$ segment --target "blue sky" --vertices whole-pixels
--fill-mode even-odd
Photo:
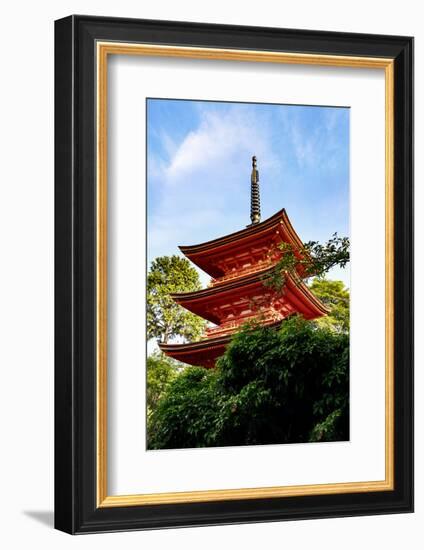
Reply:
[[[304,242],[311,240],[326,241],[336,232],[341,236],[349,236],[349,108],[215,102],[180,100],[147,99],[147,181],[148,213],[148,262],[161,255],[179,254],[178,245],[197,244],[241,229],[250,223],[250,179],[252,155],[256,155],[260,177],[261,209],[262,221],[284,207],[296,231]],[[328,277],[342,280],[349,286],[349,270],[335,269]],[[210,279],[199,270],[203,285]]]

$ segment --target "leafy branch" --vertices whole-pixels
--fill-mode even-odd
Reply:
[[[310,241],[306,243],[301,247],[297,247],[285,242],[278,245],[278,248],[281,252],[281,256],[273,268],[264,278],[264,285],[272,288],[282,294],[286,280],[287,275],[293,276],[295,280],[313,277],[322,277],[336,265],[344,269],[350,260],[350,242],[348,237],[340,237],[335,233],[326,243],[322,244],[317,241]]]

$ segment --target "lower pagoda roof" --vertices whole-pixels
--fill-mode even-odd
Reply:
[[[224,336],[213,338],[208,338],[201,340],[182,344],[174,343],[159,343],[159,348],[167,355],[179,361],[195,366],[202,366],[206,368],[214,368],[218,358],[224,354],[225,350],[233,335],[232,333]],[[277,328],[281,325],[282,321],[276,322],[267,324],[267,326]]]
[[[225,349],[231,339],[231,335],[227,335],[223,337],[211,338],[184,344],[166,344],[160,343],[158,348],[168,356],[179,361],[195,366],[202,366],[206,368],[214,368],[216,361],[225,351]]]

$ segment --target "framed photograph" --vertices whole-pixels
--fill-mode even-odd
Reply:
[[[403,37],[79,16],[70,16],[55,23],[55,526],[71,534],[109,531],[410,512],[413,504],[413,38]]]

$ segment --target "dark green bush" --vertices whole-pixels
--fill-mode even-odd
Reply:
[[[201,368],[188,368],[171,383],[149,420],[149,448],[176,448],[268,444],[347,440],[349,436],[349,336],[298,318],[294,317],[285,321],[279,330],[257,326],[247,326],[234,336],[225,353],[218,361],[215,369],[211,371]]]

